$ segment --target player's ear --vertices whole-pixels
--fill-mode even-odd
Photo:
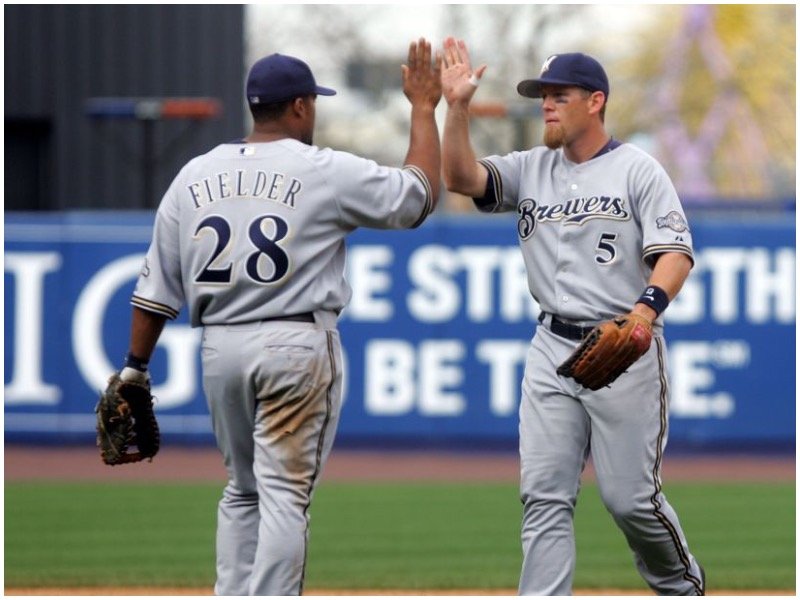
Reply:
[[[294,116],[302,116],[305,112],[306,108],[304,98],[300,97],[296,97],[291,101],[290,106],[290,110]]]
[[[307,96],[303,97],[298,97],[293,100],[291,104],[291,110],[294,115],[301,118],[305,118],[310,114],[314,114],[314,109],[313,105],[314,101],[314,96]]]
[[[600,91],[596,91],[590,94],[590,98],[589,109],[592,114],[599,113],[605,105],[606,101],[606,97],[604,93]]]

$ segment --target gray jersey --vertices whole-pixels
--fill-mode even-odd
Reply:
[[[132,299],[133,305],[174,319],[185,303],[190,306],[192,326],[250,322],[272,317],[322,310],[340,312],[350,299],[351,291],[344,278],[345,236],[358,227],[401,229],[420,225],[432,209],[433,198],[427,178],[418,167],[390,168],[348,153],[314,147],[290,138],[274,142],[251,144],[223,144],[189,162],[177,176],[159,206],[152,241]]]
[[[662,252],[680,252],[692,257],[692,239],[678,196],[666,172],[653,158],[631,144],[623,144],[615,149],[581,164],[570,163],[561,149],[554,151],[541,147],[502,156],[491,156],[479,161],[488,169],[495,191],[494,197],[475,202],[480,210],[491,212],[515,211],[519,214],[518,231],[521,248],[527,268],[529,289],[543,310],[574,321],[595,322],[628,312],[645,287],[652,271],[652,259]]]
[[[662,252],[677,252],[692,257],[692,240],[677,194],[665,171],[654,159],[630,144],[622,144],[579,165],[566,160],[563,151],[544,148],[485,158],[481,162],[490,172],[491,189],[485,198],[475,200],[480,209],[489,212],[517,211],[519,240],[527,270],[529,288],[545,313],[529,347],[521,389],[520,418],[520,489],[523,506],[522,546],[524,555],[519,588],[520,595],[571,595],[575,550],[571,507],[575,507],[581,473],[591,453],[602,501],[626,537],[641,574],[653,590],[662,595],[701,595],[705,578],[689,547],[677,516],[661,490],[660,469],[667,437],[668,361],[659,316],[651,349],[611,385],[592,392],[557,374],[558,367],[573,353],[582,336],[553,328],[553,317],[587,326],[629,312],[649,282],[655,257]]]

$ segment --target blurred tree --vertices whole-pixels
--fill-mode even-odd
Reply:
[[[405,59],[408,41],[424,35],[439,49],[445,36],[453,36],[467,40],[476,65],[490,64],[481,89],[481,101],[514,99],[520,103],[513,119],[495,118],[475,119],[472,130],[475,149],[479,155],[508,152],[530,144],[532,130],[540,126],[535,118],[539,105],[517,97],[515,84],[522,79],[537,75],[546,56],[560,49],[542,41],[555,30],[569,28],[586,9],[580,5],[555,5],[450,4],[418,11],[411,5],[267,5],[249,9],[250,37],[246,42],[254,57],[273,52],[294,53],[312,64],[317,78],[326,85],[335,85],[329,77],[337,73],[354,87],[347,91],[347,100],[341,99],[339,116],[318,123],[315,142],[366,156],[387,164],[398,164],[403,158],[407,145],[409,110],[400,88],[400,65]],[[452,195],[440,202],[445,210],[472,211],[471,201]],[[379,68],[397,70],[382,77],[375,73]],[[439,106],[443,123],[444,102]]]
[[[659,158],[671,174],[680,193],[689,200],[704,200],[721,197],[731,199],[776,199],[795,198],[795,7],[788,5],[749,5],[693,5],[662,7],[650,26],[638,31],[637,52],[616,65],[608,112],[616,136],[638,141]]]
[[[477,155],[509,152],[538,144],[542,133],[537,103],[518,97],[514,86],[522,79],[537,75],[544,58],[553,53],[582,49],[600,58],[610,72],[612,86],[607,121],[613,136],[639,144],[665,164],[682,195],[688,199],[729,198],[794,198],[795,189],[795,8],[791,5],[650,5],[642,12],[648,20],[624,19],[629,25],[613,34],[612,23],[620,18],[619,7],[593,11],[590,5],[558,5],[449,4],[424,6],[424,10],[400,5],[267,5],[249,9],[251,22],[248,46],[252,55],[278,51],[305,57],[325,84],[345,86],[345,75],[365,82],[361,90],[352,88],[328,102],[316,136],[318,143],[356,152],[391,165],[401,161],[407,144],[408,109],[399,87],[399,70],[409,40],[422,34],[438,44],[448,35],[467,40],[475,64],[489,64],[476,103],[501,103],[507,118],[475,118],[471,129]],[[469,201],[447,199],[443,204],[458,210],[472,210]],[[394,75],[376,76],[375,69],[388,69],[397,64],[397,85],[388,85]]]

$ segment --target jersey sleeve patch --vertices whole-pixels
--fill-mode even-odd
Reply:
[[[489,178],[485,195],[480,198],[472,198],[477,209],[483,212],[496,212],[501,205],[503,196],[502,179],[496,166],[485,158],[477,161],[486,168],[488,172]]]
[[[433,208],[433,195],[431,185],[427,177],[423,171],[414,165],[406,165],[402,168],[408,171],[416,176],[422,184],[425,190],[425,202],[422,213],[419,218],[410,228],[417,228],[426,220]]]
[[[160,314],[170,319],[175,319],[178,315],[178,311],[166,305],[156,302],[134,295],[131,300],[131,304],[143,310]]]
[[[657,218],[656,222],[659,229],[668,228],[678,233],[682,233],[688,231],[689,229],[688,225],[684,217],[679,212],[672,210],[666,216]]]

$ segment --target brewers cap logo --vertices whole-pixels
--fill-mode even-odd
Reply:
[[[550,66],[553,61],[559,55],[553,55],[549,57],[544,61],[540,74],[541,75],[542,75],[549,70]]]

